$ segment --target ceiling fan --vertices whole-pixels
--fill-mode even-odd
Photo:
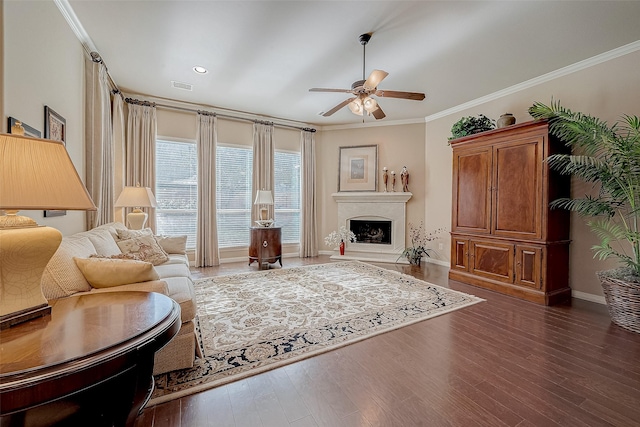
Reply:
[[[365,79],[365,70],[366,46],[373,33],[366,33],[359,36],[359,40],[363,48],[363,79],[355,82],[351,85],[351,89],[340,89],[312,88],[308,90],[311,92],[337,92],[350,93],[355,96],[345,100],[331,109],[323,113],[322,116],[326,117],[330,116],[342,108],[348,105],[350,109],[354,114],[363,116],[365,111],[369,115],[373,115],[376,120],[385,118],[385,114],[375,99],[370,96],[374,95],[379,97],[396,98],[420,101],[426,97],[424,93],[383,90],[379,90],[377,87],[380,83],[389,73],[381,70],[373,70],[369,76]]]

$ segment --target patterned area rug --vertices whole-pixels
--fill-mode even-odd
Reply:
[[[204,357],[197,359],[193,368],[156,376],[155,386],[149,406],[218,386],[392,330],[483,301],[479,298],[431,284],[400,273],[359,262],[351,261],[224,276],[203,279],[196,282],[199,328]]]

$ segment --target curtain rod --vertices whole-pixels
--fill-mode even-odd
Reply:
[[[315,128],[302,127],[269,121],[265,121],[257,119],[253,119],[237,116],[225,114],[208,112],[204,110],[200,110],[157,103],[147,103],[148,104],[152,104],[156,107],[168,109],[172,109],[182,111],[208,115],[213,115],[218,117],[241,121],[253,122],[271,125],[279,127],[291,128],[303,131],[312,132],[316,132]],[[128,101],[131,99],[126,97],[125,101],[132,103],[139,103],[143,101],[134,100]]]

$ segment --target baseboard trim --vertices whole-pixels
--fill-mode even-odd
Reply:
[[[427,263],[431,263],[443,266],[449,268],[450,266],[450,262],[445,260],[440,260],[427,257],[429,258],[425,258],[425,260]]]
[[[574,290],[572,290],[571,294],[573,298],[584,300],[592,302],[601,304],[606,305],[606,301],[604,296],[601,296]]]

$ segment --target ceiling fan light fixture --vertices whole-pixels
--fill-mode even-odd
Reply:
[[[348,104],[348,106],[352,113],[362,116],[364,111],[362,101],[359,97]]]
[[[369,113],[371,113],[377,109],[378,107],[377,101],[375,99],[368,97],[366,97],[363,101],[363,106],[365,110]]]

